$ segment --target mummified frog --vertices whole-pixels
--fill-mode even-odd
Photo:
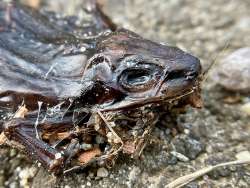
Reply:
[[[33,160],[37,161],[50,171],[56,173],[64,172],[96,162],[101,165],[105,165],[105,161],[117,155],[120,150],[131,155],[140,154],[145,145],[145,136],[150,134],[151,129],[157,120],[159,105],[169,110],[174,106],[183,107],[189,104],[195,107],[200,107],[200,90],[201,68],[199,60],[193,56],[177,48],[159,44],[145,39],[132,32],[125,29],[118,29],[100,9],[97,4],[91,3],[87,12],[93,18],[83,23],[74,17],[63,18],[53,13],[41,12],[16,4],[2,4],[0,6],[0,106],[1,112],[0,129],[2,142],[18,148],[26,152]],[[20,109],[26,109],[21,117],[14,113]]]

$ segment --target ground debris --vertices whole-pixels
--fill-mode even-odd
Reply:
[[[97,177],[102,177],[103,178],[108,177],[109,173],[107,169],[102,167],[98,169],[97,172]]]
[[[93,148],[93,149],[86,151],[83,152],[79,154],[78,161],[82,164],[87,164],[96,157],[100,156],[101,154],[101,150],[98,148]]]

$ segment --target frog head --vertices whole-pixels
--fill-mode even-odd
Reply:
[[[121,29],[115,32],[107,34],[99,39],[97,43],[97,53],[89,59],[85,69],[84,79],[85,83],[90,80],[95,83],[89,95],[97,95],[96,100],[100,108],[107,110],[121,109],[133,106],[139,106],[151,103],[159,103],[162,101],[170,100],[169,101],[187,96],[192,96],[189,101],[191,105],[198,106],[199,102],[195,101],[200,99],[197,96],[199,92],[199,86],[201,75],[201,65],[199,59],[177,48],[153,42],[145,39],[130,31]]]

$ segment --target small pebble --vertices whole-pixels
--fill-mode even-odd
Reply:
[[[86,151],[87,150],[89,150],[93,148],[92,144],[88,144],[85,143],[81,144],[81,147],[80,145],[81,149],[82,149]]]
[[[245,92],[249,92],[250,90],[250,81],[249,83],[250,77],[250,47],[245,47],[247,48],[242,48],[236,51],[229,55],[220,62],[213,70],[212,77],[211,77],[215,82],[228,90],[234,91]]]
[[[95,139],[96,143],[99,144],[103,144],[105,142],[105,138],[103,136],[99,135],[97,135]]]
[[[250,116],[250,102],[248,103],[247,103],[242,106],[241,105],[241,110],[245,113]]]
[[[180,154],[181,154],[191,160],[193,160],[200,154],[205,150],[205,147],[203,143],[198,140],[195,139],[187,135],[183,135],[183,136],[175,138],[172,142],[173,146],[174,146],[173,150]],[[177,156],[176,157],[180,160]],[[185,159],[184,161],[186,161]]]
[[[138,176],[141,172],[140,168],[138,167],[133,167],[133,168],[128,175],[129,182],[131,183],[135,182]]]
[[[10,152],[10,157],[13,157],[17,155],[17,150],[15,149],[11,149]]]
[[[109,173],[107,169],[102,167],[98,169],[97,172],[97,176],[100,177],[105,178],[103,177],[108,177]]]
[[[91,182],[87,182],[86,185],[90,187],[91,186]]]
[[[32,168],[26,168],[20,171],[19,175],[20,181],[20,185],[25,188],[28,188],[29,186],[29,180],[34,177],[35,174],[37,170],[35,167],[30,167]]]
[[[189,161],[189,158],[182,154],[175,151],[171,151],[171,154],[177,158],[179,160],[183,162],[185,162]]]
[[[12,181],[9,185],[9,188],[17,188],[18,187],[18,183],[14,181],[13,183]]]
[[[187,188],[199,188],[200,187],[196,182],[192,182],[188,184],[184,187]]]
[[[94,173],[93,172],[89,172],[89,173],[88,177],[93,178],[94,178]]]
[[[184,129],[184,133],[187,135],[190,134],[190,130],[188,129]]]
[[[236,158],[239,160],[250,160],[250,152],[248,151],[242,151],[236,154]]]

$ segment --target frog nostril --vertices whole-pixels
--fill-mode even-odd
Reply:
[[[190,80],[195,79],[198,75],[199,74],[195,71],[179,70],[175,70],[173,71],[172,71],[167,74],[165,79],[166,81],[171,80],[181,79]]]
[[[198,77],[198,73],[195,71],[191,71],[186,74],[186,79],[189,80],[193,79],[197,77]]]

